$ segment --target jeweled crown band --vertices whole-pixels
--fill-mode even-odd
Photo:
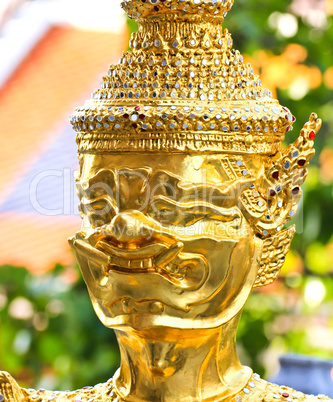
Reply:
[[[291,115],[278,105],[255,104],[245,110],[236,104],[207,106],[202,107],[195,103],[184,102],[183,104],[177,103],[163,106],[149,105],[144,106],[124,104],[124,106],[107,106],[103,103],[98,106],[94,103],[78,109],[71,119],[73,126],[78,133],[77,138],[79,152],[102,151],[106,152],[119,151],[123,152],[136,150],[147,152],[151,151],[170,152],[224,152],[274,154],[280,150],[280,142],[284,139],[285,127],[290,125]]]
[[[78,150],[80,153],[91,152],[111,153],[118,152],[139,152],[180,153],[184,152],[189,153],[229,153],[238,154],[242,153],[251,154],[276,154],[280,149],[280,141],[268,143],[263,141],[259,137],[255,138],[250,135],[240,134],[237,136],[224,136],[220,134],[213,134],[175,133],[171,134],[159,133],[148,133],[133,135],[126,133],[118,137],[116,134],[103,135],[99,135],[95,133],[90,135],[78,133],[77,138]]]

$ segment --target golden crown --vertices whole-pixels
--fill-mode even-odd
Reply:
[[[232,48],[232,38],[227,30],[222,31],[222,20],[233,4],[233,0],[130,0],[122,2],[122,6],[131,18],[136,18],[140,29],[132,35],[130,43],[131,51],[124,52],[118,65],[111,65],[99,88],[92,93],[92,98],[76,110],[71,117],[71,122],[77,133],[77,140],[80,152],[123,152],[135,150],[145,152],[224,152],[272,154],[278,152],[286,131],[292,130],[292,124],[295,119],[288,109],[281,106],[268,89],[263,88],[259,76],[254,73],[250,64],[246,64],[240,52]]]

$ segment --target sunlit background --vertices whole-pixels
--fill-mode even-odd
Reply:
[[[10,371],[23,385],[56,389],[72,389],[107,380],[118,366],[118,352],[113,332],[104,328],[95,317],[84,285],[76,267],[66,239],[77,231],[80,225],[72,174],[77,168],[75,136],[68,123],[68,116],[76,106],[82,105],[99,83],[101,77],[127,48],[130,31],[136,29],[135,23],[126,20],[117,0],[0,0],[0,118],[1,136],[0,159],[0,266],[0,369]],[[242,361],[267,377],[273,377],[279,370],[278,358],[290,352],[333,360],[333,118],[333,27],[333,0],[295,0],[291,1],[237,0],[224,25],[232,32],[235,45],[261,76],[264,85],[270,88],[281,103],[291,109],[298,119],[293,132],[288,134],[287,142],[292,142],[312,111],[316,111],[325,123],[316,140],[316,156],[310,168],[301,207],[295,220],[298,230],[279,280],[265,289],[254,293],[249,299],[238,333],[238,348]],[[333,381],[333,370],[328,381]]]

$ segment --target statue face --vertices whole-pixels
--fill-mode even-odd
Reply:
[[[103,323],[109,327],[131,327],[139,329],[155,326],[164,326],[180,328],[193,328],[214,327],[228,321],[239,312],[245,303],[257,274],[263,242],[256,237],[237,205],[240,194],[253,184],[253,179],[245,168],[239,176],[231,180],[221,161],[227,156],[217,155],[194,156],[183,154],[87,155],[83,157],[80,176],[77,181],[77,185],[83,222],[83,230],[77,233],[71,242],[84,277],[96,312]],[[253,158],[245,163],[253,165],[259,162]]]

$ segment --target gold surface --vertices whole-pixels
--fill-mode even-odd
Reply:
[[[301,196],[301,186],[307,175],[307,166],[314,154],[313,140],[322,123],[315,114],[311,115],[296,141],[283,151],[280,146],[286,131],[291,131],[294,116],[274,99],[239,53],[233,49],[231,36],[221,25],[233,1],[128,0],[121,3],[126,12],[138,21],[139,31],[131,37],[132,51],[125,52],[118,66],[111,66],[101,85],[83,107],[77,108],[70,120],[77,133],[80,167],[76,180],[80,212],[83,219],[82,229],[69,240],[81,269],[96,313],[104,325],[115,329],[121,352],[121,367],[107,383],[72,392],[22,390],[6,372],[0,375],[0,390],[6,401],[134,401],[196,402],[203,401],[311,401],[317,399],[267,382],[240,363],[235,348],[237,326],[242,310],[252,288],[266,285],[276,280],[296,229],[283,227],[295,213]]]
[[[6,401],[18,401],[22,402],[33,401],[51,401],[60,402],[71,401],[84,402],[88,401],[93,402],[97,401],[118,402],[123,402],[129,400],[120,398],[115,388],[114,381],[115,380],[111,379],[105,383],[72,392],[66,392],[39,390],[25,390],[20,388],[12,377],[5,372],[1,372],[0,375],[2,392]],[[262,402],[279,402],[283,401],[290,402],[314,402],[323,401],[328,402],[332,400],[321,395],[319,398],[312,395],[306,395],[300,392],[295,391],[289,387],[272,384],[260,378],[259,374],[252,374],[241,391],[231,397],[219,399],[213,398],[209,401],[247,402],[259,401]],[[192,399],[183,399],[177,397],[173,400],[178,401],[184,400],[189,401]],[[155,401],[164,399],[156,397]]]

